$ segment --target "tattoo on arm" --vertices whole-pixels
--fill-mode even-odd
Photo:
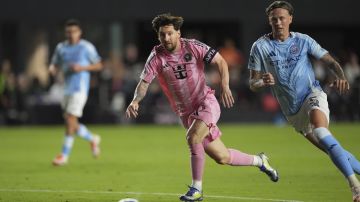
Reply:
[[[145,96],[149,86],[149,83],[148,83],[143,80],[141,80],[138,84],[135,91],[133,101],[135,101],[140,102]]]
[[[262,79],[262,75],[260,71],[250,70],[250,77],[249,81],[250,87],[251,90],[255,91],[262,87],[263,87],[264,84]]]
[[[337,77],[337,78],[342,79],[346,79],[343,71],[340,65],[331,55],[327,53],[327,54],[322,57],[321,60],[323,62],[328,66]]]

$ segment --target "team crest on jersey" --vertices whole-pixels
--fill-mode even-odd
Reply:
[[[290,48],[290,52],[293,56],[294,55],[299,53],[299,47],[295,44],[293,44]]]
[[[184,60],[187,62],[189,62],[192,58],[192,57],[191,53],[186,53],[184,56]]]

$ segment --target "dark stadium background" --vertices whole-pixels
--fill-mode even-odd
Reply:
[[[163,1],[159,0],[144,1],[136,0],[106,0],[102,1],[86,0],[67,0],[57,1],[39,0],[35,1],[1,0],[0,5],[0,68],[9,67],[12,76],[11,87],[0,83],[0,125],[21,124],[45,124],[62,123],[61,110],[57,98],[48,94],[56,79],[47,77],[46,69],[57,42],[63,40],[63,22],[69,18],[77,18],[83,23],[84,37],[95,44],[104,61],[105,69],[102,73],[93,74],[91,92],[82,120],[87,123],[130,123],[123,116],[124,108],[131,99],[137,81],[136,79],[152,47],[158,43],[151,26],[151,19],[158,14],[167,12],[184,17],[185,23],[182,32],[183,36],[196,38],[218,49],[222,48],[225,39],[231,39],[241,53],[242,61],[233,68],[231,86],[237,101],[235,107],[229,110],[223,110],[221,122],[273,122],[279,124],[284,123],[277,106],[267,90],[255,95],[248,90],[247,82],[248,76],[247,59],[251,45],[260,36],[270,31],[264,9],[271,1],[255,0],[226,0],[222,1],[202,0]],[[360,54],[360,1],[356,0],[292,0],[295,10],[292,30],[309,34],[325,48],[331,52],[344,67],[351,58]],[[326,87],[333,121],[360,121],[360,106],[359,95],[360,77],[353,78],[351,94],[341,97]],[[172,124],[177,123],[177,119],[168,107],[167,102],[155,83],[141,106],[142,116],[135,122]],[[210,85],[216,88],[216,78],[213,67],[209,67],[207,71]],[[125,54],[127,50],[138,50],[138,57],[132,59]],[[322,84],[325,85],[329,73],[320,74]],[[1,71],[5,80],[9,79],[8,74]]]

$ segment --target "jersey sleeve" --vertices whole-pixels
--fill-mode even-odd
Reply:
[[[59,66],[61,63],[60,50],[61,44],[58,44],[56,47],[51,59],[50,63],[53,65]]]
[[[321,47],[315,40],[310,37],[311,36],[306,35],[306,39],[309,47],[308,52],[311,55],[318,59],[319,59],[325,55],[325,54],[329,52],[328,51]]]
[[[205,63],[210,64],[213,59],[218,51],[203,43],[197,40],[192,40],[191,42],[192,48],[194,51],[197,57],[202,59]]]
[[[141,79],[147,82],[147,83],[151,83],[153,79],[157,76],[158,72],[157,70],[158,68],[159,63],[156,58],[156,53],[154,49],[149,56],[147,60],[143,70],[140,76],[140,80]]]
[[[252,46],[250,53],[248,65],[248,69],[257,71],[261,71],[261,63],[260,52],[257,43],[255,42]]]
[[[101,61],[101,58],[98,53],[94,45],[90,43],[88,43],[87,48],[87,52],[88,56],[87,56],[90,62],[93,64],[97,63]]]

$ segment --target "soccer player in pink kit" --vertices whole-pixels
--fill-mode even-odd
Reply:
[[[229,108],[233,106],[234,100],[231,92],[229,88],[229,78],[228,67],[225,61],[219,53],[205,44],[196,40],[181,38],[180,29],[183,23],[183,18],[166,14],[161,14],[154,18],[152,22],[153,29],[157,32],[160,44],[154,47],[147,61],[134,94],[134,98],[126,110],[126,116],[136,118],[138,115],[139,103],[144,97],[152,80],[157,77],[163,91],[167,97],[174,112],[178,114],[184,126],[187,130],[187,140],[191,155],[192,184],[189,188],[188,192],[180,197],[180,201],[199,201],[203,200],[202,189],[202,180],[205,158],[205,153],[220,164],[236,166],[257,166],[262,171],[268,175],[272,181],[276,182],[278,179],[277,171],[270,166],[267,157],[262,152],[258,155],[250,155],[234,149],[228,149],[220,139],[221,133],[216,124],[220,116],[220,106],[214,95],[214,90],[212,90],[206,85],[204,69],[206,63],[217,64],[221,77],[221,101],[225,107]]]

